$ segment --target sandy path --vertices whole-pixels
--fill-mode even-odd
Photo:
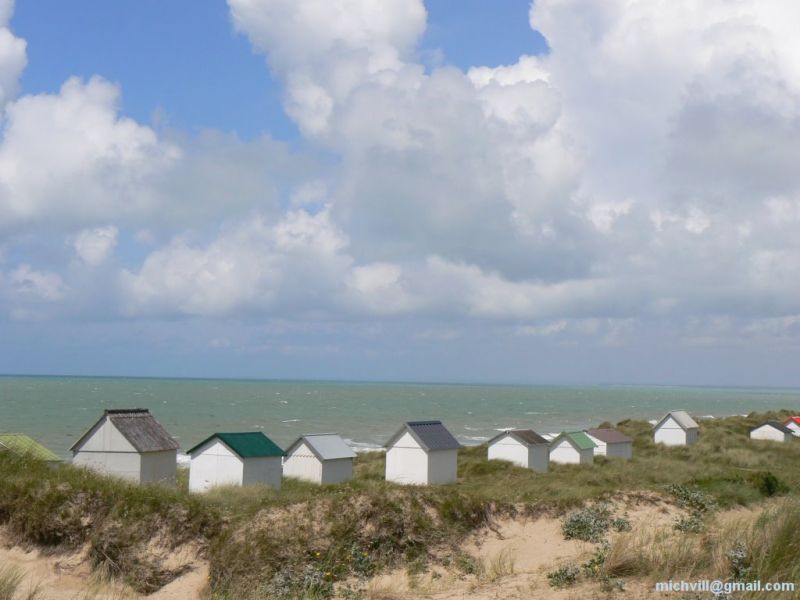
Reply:
[[[100,581],[92,574],[84,552],[78,552],[66,555],[49,556],[41,553],[37,550],[26,551],[18,547],[8,547],[5,539],[0,530],[0,568],[10,567],[18,570],[25,577],[17,593],[25,594],[38,585],[39,593],[36,600],[134,600],[145,597],[137,594],[125,585]],[[192,600],[200,597],[201,592],[207,582],[208,566],[201,561],[188,561],[185,553],[177,558],[183,563],[191,562],[193,569],[155,593],[146,597],[150,600]]]

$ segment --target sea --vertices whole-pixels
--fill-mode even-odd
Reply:
[[[184,451],[215,432],[262,431],[284,448],[303,433],[338,432],[357,450],[376,450],[407,420],[441,420],[464,445],[480,444],[506,428],[531,428],[542,434],[596,426],[604,421],[615,423],[627,418],[653,420],[673,409],[685,409],[697,417],[721,417],[775,409],[789,409],[800,413],[800,389],[606,385],[594,386],[496,385],[369,382],[189,379],[31,376],[0,376],[0,432],[21,432],[30,435],[61,456],[69,457],[69,447],[109,408],[147,408],[178,441]]]

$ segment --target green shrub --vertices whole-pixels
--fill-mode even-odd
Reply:
[[[565,565],[547,574],[547,579],[552,587],[568,587],[575,584],[580,573],[580,569],[574,565]]]
[[[576,539],[589,542],[600,542],[603,538],[611,525],[611,512],[609,506],[605,504],[597,504],[587,508],[570,513],[562,520],[562,532],[565,539]]]
[[[718,506],[716,500],[710,495],[695,487],[677,484],[672,484],[667,486],[666,491],[676,499],[678,506],[702,513],[714,512]]]
[[[705,522],[701,513],[694,511],[690,513],[676,518],[673,525],[675,529],[684,533],[702,533],[705,529]]]
[[[754,474],[750,477],[750,481],[761,494],[766,497],[770,497],[788,492],[790,488],[770,471],[762,471]]]

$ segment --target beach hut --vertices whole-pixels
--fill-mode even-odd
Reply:
[[[540,472],[547,472],[549,459],[549,441],[530,429],[526,430],[506,430],[488,441],[488,460],[506,460],[524,468]]]
[[[575,431],[571,432],[563,432],[557,436],[551,441],[549,449],[549,461],[564,464],[592,464],[593,460],[595,444],[583,431]]]
[[[611,428],[594,428],[586,430],[586,433],[595,445],[594,456],[602,456],[623,458],[627,460],[632,458],[632,448],[633,440],[618,430]]]
[[[187,451],[190,457],[189,490],[193,492],[204,492],[215,486],[229,485],[234,486],[261,484],[279,489],[281,484],[283,450],[261,432],[243,432],[241,433],[215,433]]]
[[[791,429],[777,421],[767,421],[750,430],[750,439],[784,442],[790,441],[794,436]]]
[[[800,436],[800,416],[792,416],[786,420],[783,424],[792,431],[793,435]]]
[[[457,453],[461,446],[453,436],[444,426],[441,421],[417,421],[405,423],[386,443],[386,480],[404,484],[444,484],[457,482]]]
[[[176,476],[176,460],[178,444],[162,426],[153,417],[147,409],[107,409],[102,416],[70,449],[73,453],[73,464],[86,467],[101,473],[115,476],[141,483],[157,482],[174,484]]]
[[[655,443],[661,443],[669,446],[688,445],[693,444],[697,441],[699,426],[685,410],[676,410],[668,413],[657,422],[654,427],[654,439]]]
[[[62,462],[62,459],[51,451],[27,435],[19,433],[0,433],[0,452],[9,452],[21,456],[27,456],[34,459],[42,461],[51,465],[56,465]]]
[[[332,484],[350,480],[353,473],[353,460],[356,454],[339,435],[332,433],[320,433],[316,434],[305,434],[292,443],[287,450],[283,466],[283,475],[320,484]]]

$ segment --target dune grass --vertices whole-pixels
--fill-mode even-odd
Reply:
[[[221,488],[202,496],[189,495],[184,471],[176,489],[133,485],[68,466],[57,469],[0,453],[0,522],[13,542],[38,546],[52,552],[68,551],[88,544],[94,568],[126,582],[139,592],[152,592],[181,573],[164,569],[150,547],[154,539],[168,547],[194,542],[211,564],[210,593],[217,598],[330,598],[336,583],[349,578],[366,578],[386,568],[405,565],[409,570],[424,570],[430,560],[457,559],[457,545],[471,532],[489,522],[493,515],[542,512],[561,513],[588,501],[606,499],[627,491],[666,494],[670,485],[690,486],[708,495],[722,508],[747,504],[773,496],[796,497],[800,492],[800,439],[784,444],[749,440],[748,429],[768,418],[782,419],[790,411],[701,421],[700,442],[690,447],[667,448],[653,444],[651,425],[640,421],[623,421],[618,427],[634,438],[634,457],[631,461],[597,458],[594,465],[553,465],[547,474],[537,474],[501,461],[487,461],[485,445],[460,451],[457,485],[405,487],[383,481],[384,457],[380,452],[361,455],[355,460],[353,481],[324,487],[287,479],[279,492],[265,487]],[[795,542],[783,529],[800,524],[797,510],[776,516],[761,529],[763,539],[754,534],[750,543],[763,549],[765,558],[754,569],[774,577],[788,575],[780,562],[793,557],[800,564]],[[689,565],[700,568],[702,548],[689,545],[686,550],[665,548],[666,563],[643,559],[620,546],[609,555],[619,572],[635,575]],[[658,547],[664,541],[635,532],[620,537],[629,548]],[[508,571],[507,565],[497,565],[498,577]]]

